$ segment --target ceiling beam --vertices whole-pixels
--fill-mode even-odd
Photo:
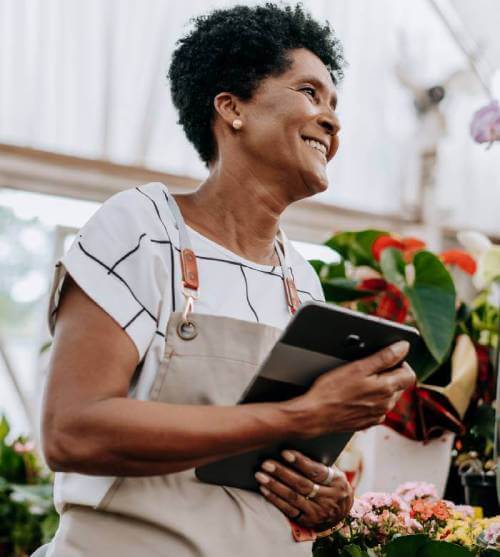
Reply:
[[[165,183],[173,192],[192,192],[199,185],[199,180],[192,178],[153,170],[138,166],[118,164],[106,161],[84,158],[18,146],[0,144],[0,187],[11,188],[40,193],[101,202],[117,192],[142,184],[156,181]],[[376,228],[402,233],[410,230],[414,233],[418,233],[422,223],[397,215],[382,215],[349,209],[311,200],[304,200],[291,205],[284,214],[282,221],[289,238],[317,243],[323,242],[335,231],[349,229]]]

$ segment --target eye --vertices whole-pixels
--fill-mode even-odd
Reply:
[[[309,86],[302,88],[301,91],[305,91],[306,92],[313,98],[317,97],[316,96],[316,91],[313,87]]]

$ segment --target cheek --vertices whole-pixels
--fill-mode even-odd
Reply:
[[[340,143],[340,139],[337,133],[332,139],[332,153],[331,158],[332,160],[335,156],[338,150]]]

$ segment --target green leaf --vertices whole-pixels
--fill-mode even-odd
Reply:
[[[430,541],[417,553],[418,557],[474,557],[476,554],[463,547],[456,544],[442,541]]]
[[[393,540],[384,547],[384,555],[387,557],[415,557],[419,556],[419,550],[429,542],[429,538],[427,536],[420,534],[415,535],[402,536]]]
[[[387,557],[474,557],[474,553],[463,547],[449,542],[431,540],[426,535],[418,534],[419,535],[403,536],[395,539],[384,547],[384,555]]]
[[[339,253],[345,259],[349,261],[354,265],[368,265],[377,267],[378,265],[374,258],[371,250],[374,242],[377,238],[384,235],[388,235],[388,232],[379,230],[369,230],[371,229],[354,232],[343,232],[335,235],[326,242],[325,244]]]
[[[320,260],[309,260],[309,262],[319,276],[321,280],[326,280],[334,278],[346,278],[345,261],[341,260],[340,262],[326,263]]]
[[[361,290],[357,288],[357,282],[352,280],[341,278],[334,278],[328,280],[322,281],[322,285],[326,301],[335,303],[339,303],[357,300],[372,296],[376,293],[370,290]]]
[[[350,544],[346,546],[345,546],[342,551],[340,555],[340,557],[369,557],[369,554],[363,549],[359,546],[354,544]]]
[[[10,427],[8,422],[5,416],[3,414],[0,423],[0,442],[3,442],[7,436],[10,430]]]
[[[421,333],[426,345],[436,362],[441,363],[445,360],[448,354],[453,340],[456,327],[456,319],[455,302],[456,294],[454,284],[451,275],[438,257],[427,251],[421,251],[415,255],[413,263],[415,268],[415,279],[413,285],[405,287],[403,291],[409,300],[413,316]]]
[[[485,550],[480,553],[481,557],[500,557],[500,551],[498,551],[494,549],[487,549]]]
[[[406,265],[401,251],[393,248],[387,248],[382,253],[380,263],[383,274],[385,279],[396,286],[403,291],[406,285],[405,272]]]

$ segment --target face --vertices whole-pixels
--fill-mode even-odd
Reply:
[[[264,180],[268,177],[274,183],[285,184],[289,200],[296,200],[325,190],[328,186],[326,166],[335,155],[339,145],[338,134],[340,127],[335,111],[337,101],[336,88],[326,67],[319,58],[305,48],[289,51],[289,56],[293,62],[291,68],[281,75],[264,79],[250,100],[242,105],[241,114],[244,124],[244,132],[238,137],[245,154]]]

